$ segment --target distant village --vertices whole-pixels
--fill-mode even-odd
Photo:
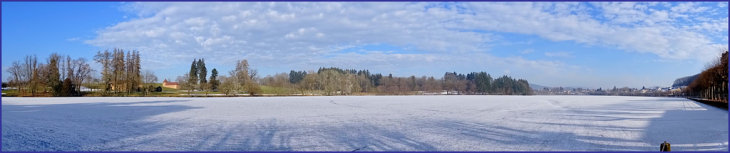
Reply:
[[[533,93],[536,95],[608,95],[631,96],[654,96],[671,97],[675,97],[684,96],[684,93],[682,91],[686,89],[686,86],[679,86],[677,87],[654,87],[630,88],[626,87],[618,88],[614,87],[609,89],[599,88],[594,89],[586,88],[558,87],[554,87],[550,88],[548,87],[533,89]]]

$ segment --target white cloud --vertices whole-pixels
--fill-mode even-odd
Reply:
[[[68,38],[67,41],[76,41],[81,39],[79,37],[75,37],[73,38]]]
[[[712,20],[708,18],[704,18],[705,21],[696,24],[691,26],[688,26],[688,29],[691,30],[709,33],[720,35],[727,34],[728,28],[728,18]]]
[[[521,52],[523,54],[528,54],[534,52],[534,50],[532,49],[526,49]]]
[[[700,13],[705,11],[709,9],[708,7],[700,7],[696,6],[700,3],[693,2],[689,2],[687,3],[681,3],[676,6],[672,7],[670,10],[674,12],[685,13],[683,12],[696,13]]]
[[[399,46],[410,45],[425,53],[466,53],[485,50],[480,45],[492,41],[491,34],[476,32],[461,32],[444,28],[449,24],[444,22],[457,12],[440,9],[432,9],[422,13],[424,3],[409,4],[405,3],[235,3],[134,3],[129,6],[125,6],[126,10],[136,12],[142,17],[117,24],[97,32],[97,38],[86,42],[99,47],[116,47],[135,48],[153,57],[166,58],[172,53],[185,59],[203,56],[216,55],[215,61],[232,62],[239,59],[277,56],[283,59],[320,59],[322,55],[336,53],[343,46],[357,46],[369,44],[385,43]],[[165,63],[154,63],[163,67],[172,65],[176,59]],[[267,61],[263,59],[259,62],[283,63],[279,60]]]
[[[568,52],[545,52],[544,55],[550,57],[554,57],[569,58],[573,58],[572,53]]]
[[[468,27],[489,30],[527,34],[534,34],[553,41],[574,41],[579,43],[594,44],[622,49],[629,51],[653,53],[663,58],[674,59],[703,59],[702,56],[708,55],[706,50],[722,43],[711,41],[705,34],[692,31],[668,24],[646,25],[640,24],[622,25],[636,21],[644,21],[651,17],[642,15],[638,11],[625,17],[610,19],[608,23],[591,18],[585,19],[575,15],[559,16],[541,11],[528,3],[509,3],[503,4],[481,3],[470,7],[486,15],[478,15],[465,19],[464,23]],[[598,3],[597,6],[610,6],[610,8],[636,8],[633,3]]]
[[[525,2],[499,3],[485,2],[452,4],[464,9],[436,7],[424,8],[434,3],[278,3],[271,2],[243,3],[153,3],[144,2],[127,4],[121,9],[139,16],[98,31],[96,38],[85,42],[100,47],[121,47],[139,50],[146,58],[146,66],[159,68],[186,63],[193,58],[205,58],[223,64],[229,64],[243,58],[265,65],[290,65],[311,64],[315,66],[393,67],[433,63],[437,65],[466,60],[485,61],[476,57],[489,58],[493,64],[516,62],[553,72],[562,71],[552,67],[566,64],[544,64],[551,61],[533,61],[520,58],[499,58],[488,55],[476,56],[470,55],[487,51],[492,42],[503,37],[494,33],[512,33],[534,35],[552,41],[573,41],[577,43],[622,49],[630,52],[651,53],[666,59],[699,59],[712,53],[708,52],[725,43],[713,42],[708,35],[709,31],[726,31],[727,19],[703,23],[678,24],[674,18],[693,15],[706,10],[693,4],[683,3],[670,9],[658,10],[658,6],[667,4],[631,3],[590,3],[597,8],[588,7],[586,3],[531,3]],[[370,44],[387,44],[402,47],[411,47],[415,54],[380,53],[354,54],[341,54],[340,50]],[[590,16],[595,11],[600,11],[600,16]],[[566,57],[561,55],[549,53],[555,57]],[[524,49],[523,54],[531,52]],[[549,65],[544,67],[535,65]]]

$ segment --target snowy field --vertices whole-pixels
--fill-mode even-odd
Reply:
[[[253,97],[231,98],[116,98],[100,97],[78,98],[2,98],[2,151],[384,151],[630,151],[658,151],[660,143],[666,141],[672,144],[672,151],[728,151],[728,111],[679,98],[601,96],[344,96],[334,97],[318,96],[314,97]]]

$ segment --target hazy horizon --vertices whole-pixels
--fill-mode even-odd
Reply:
[[[234,68],[236,60],[246,59],[263,76],[295,70],[316,70],[320,67],[338,67],[344,69],[368,69],[372,73],[392,74],[396,76],[433,76],[439,79],[446,72],[466,73],[484,71],[494,76],[508,75],[518,79],[526,79],[532,84],[554,87],[578,86],[592,88],[670,86],[675,79],[699,73],[712,58],[719,56],[719,47],[728,45],[728,13],[727,2],[624,2],[616,3],[594,2],[587,3],[579,2],[536,3],[524,2],[391,3],[358,2],[330,3],[273,3],[241,2],[162,3],[142,2],[136,3],[98,2],[2,2],[2,78],[4,82],[9,75],[6,70],[13,62],[34,54],[43,62],[53,51],[76,58],[83,57],[90,61],[97,52],[118,47],[127,50],[138,50],[142,56],[142,68],[155,71],[161,83],[163,79],[173,79],[188,72],[193,59],[204,58],[209,71],[215,68],[223,75]],[[92,62],[92,67],[99,71],[100,65]]]

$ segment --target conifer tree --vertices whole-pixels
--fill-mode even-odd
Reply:
[[[199,83],[202,84],[209,82],[206,80],[207,74],[207,67],[206,69],[204,61],[203,59],[199,59],[197,63],[197,69],[199,76]]]
[[[198,76],[197,63],[195,59],[194,59],[191,65],[191,68],[189,73],[188,74],[187,86],[189,95],[194,90],[196,85],[198,81]]]
[[[217,91],[218,90],[219,82],[217,79],[218,75],[218,71],[215,68],[211,71],[211,75],[209,81],[210,85],[210,89],[213,91]]]

